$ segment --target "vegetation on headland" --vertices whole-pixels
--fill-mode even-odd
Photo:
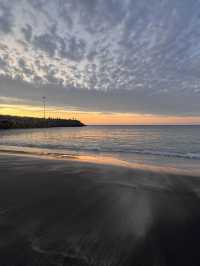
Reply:
[[[17,129],[36,128],[40,128],[59,127],[80,127],[85,126],[83,123],[78,120],[74,119],[59,119],[51,118],[43,119],[45,118],[28,117],[10,116],[0,115],[0,129]]]

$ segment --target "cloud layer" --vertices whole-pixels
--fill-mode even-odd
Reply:
[[[183,115],[200,115],[200,109],[199,105],[200,95],[200,4],[199,0],[123,0],[20,0],[12,1],[0,0],[0,95],[27,100],[35,100],[43,94],[48,96],[53,105],[70,105],[84,110],[132,112],[158,114]]]

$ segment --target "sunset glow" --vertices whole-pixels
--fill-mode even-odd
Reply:
[[[47,107],[46,112],[46,116],[51,118],[78,119],[84,123],[90,125],[155,125],[163,125],[167,124],[172,125],[178,124],[182,125],[191,124],[200,124],[200,117],[196,116],[167,116],[147,114],[146,115],[142,114],[126,113],[106,113],[96,112],[72,111],[68,111],[62,108],[51,107]],[[37,117],[43,117],[43,108],[38,106],[38,107],[34,106],[22,105],[9,105],[3,104],[5,105],[1,105],[1,114],[6,115],[11,115]]]

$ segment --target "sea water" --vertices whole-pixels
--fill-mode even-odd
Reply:
[[[40,151],[46,150],[62,154],[99,156],[108,157],[113,157],[131,163],[151,164],[154,165],[175,167],[187,170],[200,170],[200,126],[87,126],[79,128],[61,128],[6,130],[0,130],[0,148],[8,149],[29,150],[36,148]]]

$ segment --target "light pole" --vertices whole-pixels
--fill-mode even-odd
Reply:
[[[44,121],[46,118],[46,97],[44,96],[42,97],[43,103],[43,109]]]

